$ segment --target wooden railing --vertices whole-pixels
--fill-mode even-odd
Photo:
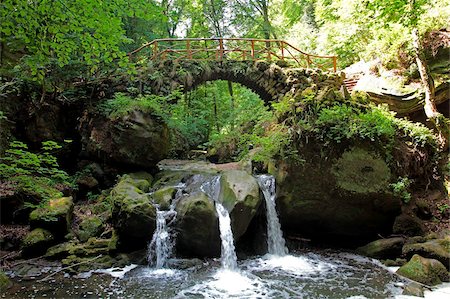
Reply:
[[[290,62],[299,67],[310,68],[317,68],[336,72],[337,68],[336,66],[337,56],[323,56],[306,53],[293,46],[285,41],[281,40],[252,39],[248,38],[192,38],[174,39],[168,38],[166,39],[156,39],[143,45],[137,49],[129,53],[130,58],[137,56],[138,53],[147,57],[154,61],[171,60],[177,61],[188,60],[225,61],[223,60],[255,61],[259,60],[272,61],[280,60]]]

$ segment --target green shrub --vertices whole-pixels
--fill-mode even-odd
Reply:
[[[410,179],[406,177],[400,177],[396,183],[394,183],[390,184],[391,188],[395,195],[401,198],[404,203],[408,203],[411,199],[411,195],[409,191],[409,187],[411,183]]]
[[[70,185],[69,180],[69,175],[64,171],[60,169],[57,159],[53,154],[57,150],[61,149],[62,146],[53,141],[48,141],[42,142],[41,152],[36,153],[30,152],[27,145],[19,141],[12,141],[4,156],[0,158],[0,180],[6,182],[12,183],[17,191],[35,195],[44,201],[53,198],[61,197],[62,193],[57,188],[58,184]]]

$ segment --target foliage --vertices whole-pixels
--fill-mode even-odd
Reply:
[[[408,190],[410,186],[411,182],[407,177],[400,177],[396,183],[394,183],[390,184],[391,187],[394,194],[402,199],[404,203],[408,203],[411,199],[411,195]]]
[[[27,145],[19,141],[13,141],[5,152],[4,156],[0,158],[0,180],[15,183],[17,191],[22,191],[30,194],[34,194],[45,201],[54,198],[61,197],[62,193],[57,189],[58,185],[70,185],[69,180],[69,175],[64,171],[60,169],[57,159],[54,155],[56,151],[62,148],[62,146],[53,141],[48,141],[42,142],[41,152],[37,153],[30,152]]]

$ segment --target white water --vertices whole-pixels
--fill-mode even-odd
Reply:
[[[155,267],[159,269],[166,267],[168,259],[172,256],[173,253],[174,241],[170,226],[176,219],[177,212],[175,211],[176,203],[181,196],[181,192],[184,185],[176,185],[177,191],[174,199],[172,201],[168,211],[160,211],[158,205],[155,205],[156,209],[156,229],[148,246],[147,259],[149,263],[154,263]],[[170,219],[169,223],[166,222]]]
[[[221,241],[221,259],[222,267],[227,270],[237,270],[237,257],[235,251],[234,241],[231,226],[231,220],[228,211],[224,208],[222,204],[216,202],[215,206],[219,217],[219,225]]]
[[[265,199],[266,207],[267,229],[268,239],[267,237],[268,249],[268,253],[279,256],[283,256],[289,253],[286,247],[282,232],[281,227],[276,210],[276,205],[275,201],[276,197],[275,182],[275,178],[270,175],[261,175],[257,177],[258,183],[263,193]]]

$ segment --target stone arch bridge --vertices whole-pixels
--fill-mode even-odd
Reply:
[[[321,56],[305,53],[284,41],[276,40],[242,39],[238,38],[222,39],[192,39],[165,39],[155,40],[142,46],[129,54],[130,58],[138,64],[138,87],[141,93],[168,94],[174,90],[179,89],[189,91],[208,81],[226,80],[242,84],[260,96],[263,101],[267,103],[277,101],[286,96],[299,98],[306,90],[310,95],[312,91],[317,97],[331,99],[335,97],[337,91],[343,92],[343,76],[336,73],[336,56]]]

